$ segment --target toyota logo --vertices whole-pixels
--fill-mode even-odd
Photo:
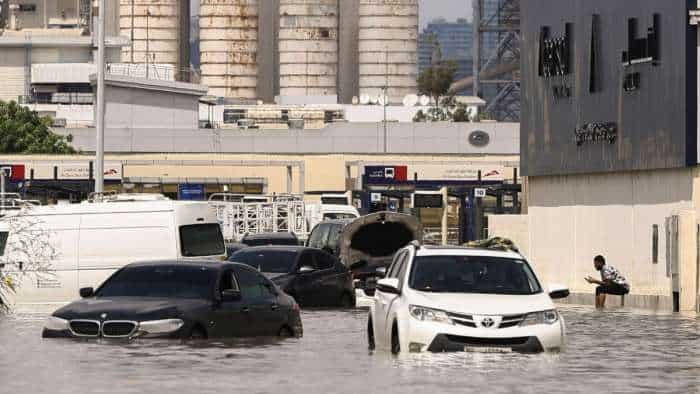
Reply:
[[[481,325],[486,328],[490,328],[494,326],[495,323],[493,319],[489,317],[485,317],[481,322]]]

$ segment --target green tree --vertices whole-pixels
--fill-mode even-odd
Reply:
[[[449,90],[454,80],[458,67],[456,63],[451,61],[447,61],[430,67],[422,71],[419,75],[417,80],[418,90],[421,94],[429,95],[434,101],[436,108],[440,108],[443,97],[448,96]]]
[[[12,101],[8,102],[0,101],[0,154],[64,154],[75,153],[74,149],[68,144],[67,138],[53,133],[50,128],[51,120],[47,117],[39,117],[37,113]]]

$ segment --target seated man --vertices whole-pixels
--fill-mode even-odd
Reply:
[[[596,270],[601,272],[601,281],[597,280],[589,276],[584,279],[588,282],[600,285],[596,289],[596,308],[603,309],[605,304],[607,294],[616,295],[623,295],[628,294],[630,290],[630,286],[625,278],[621,275],[619,271],[612,266],[606,264],[605,258],[601,255],[594,257],[594,266]]]

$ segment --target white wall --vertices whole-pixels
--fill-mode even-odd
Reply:
[[[106,108],[105,120],[108,128],[143,128],[166,129],[198,129],[198,114],[199,106],[197,98],[193,96],[162,91],[149,90],[108,86],[107,91],[108,102]]]
[[[605,255],[609,263],[618,268],[631,282],[632,294],[670,296],[671,280],[666,277],[665,234],[664,219],[681,210],[693,210],[693,169],[670,170],[591,175],[540,177],[529,177],[529,258],[545,282],[560,282],[569,286],[573,292],[590,293],[595,289],[584,281],[586,275],[597,275],[592,266],[593,257],[598,254]],[[655,223],[659,228],[659,264],[652,264],[652,227]]]

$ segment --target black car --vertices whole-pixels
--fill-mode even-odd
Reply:
[[[260,273],[246,265],[228,263],[167,261],[130,264],[116,272],[95,291],[91,288],[80,289],[82,299],[57,310],[49,319],[43,331],[43,337],[131,338],[144,337],[179,338],[249,337],[258,336],[301,336],[303,332],[298,306],[294,300],[284,293]]]
[[[355,298],[351,272],[334,256],[318,249],[296,246],[269,246],[247,248],[237,252],[229,259],[234,262],[246,264],[260,271],[304,307],[324,307],[337,306],[349,308],[355,306]]]
[[[241,243],[227,243],[225,244],[227,256],[231,256],[236,252],[240,250],[248,247],[249,246]]]
[[[246,234],[242,239],[241,243],[250,247],[259,246],[282,245],[295,246],[300,245],[298,238],[294,233],[286,232],[277,232],[273,233]]]

